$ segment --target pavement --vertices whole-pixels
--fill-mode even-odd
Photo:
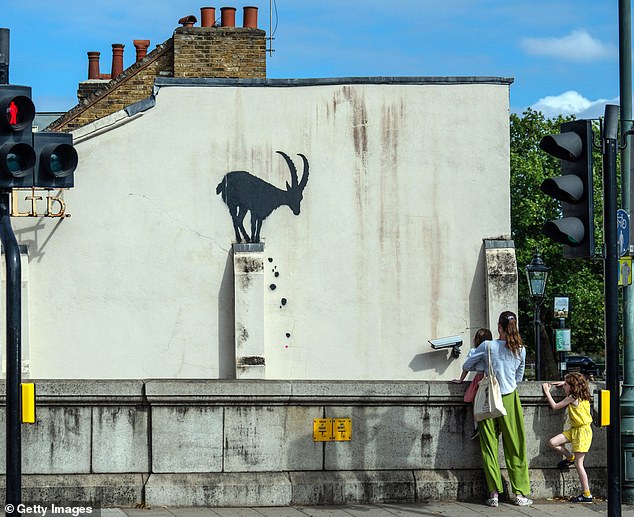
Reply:
[[[511,516],[556,517],[596,517],[600,515],[607,515],[607,501],[599,501],[588,504],[572,504],[565,501],[553,500],[535,501],[533,505],[526,507],[517,507],[509,503],[501,502],[498,508],[490,508],[480,503],[452,502],[436,502],[401,504],[377,504],[326,506],[258,507],[224,508],[178,507],[113,508],[101,509],[101,517],[267,517],[324,517],[328,516],[347,517],[353,516],[374,517],[386,517],[401,516],[405,517],[426,516],[472,517],[484,515],[491,516],[500,515]],[[626,517],[634,517],[634,506],[623,505],[621,516]]]

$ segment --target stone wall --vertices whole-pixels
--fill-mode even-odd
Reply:
[[[146,381],[56,381],[37,381],[37,424],[23,426],[23,501],[88,501],[105,505],[165,505],[202,506],[323,504],[421,501],[426,499],[479,500],[485,492],[478,443],[468,439],[472,432],[472,409],[461,400],[465,387],[443,382],[205,381],[154,380]],[[562,430],[563,416],[548,409],[538,383],[525,382],[519,387],[524,406],[533,498],[542,498],[572,494],[579,489],[575,471],[561,473],[556,467],[559,458],[547,449],[547,439]],[[595,428],[594,442],[586,462],[595,496],[606,494],[606,458],[605,431]],[[351,441],[317,442],[313,440],[313,420],[320,418],[352,418]],[[0,468],[5,469],[4,449],[0,450]]]

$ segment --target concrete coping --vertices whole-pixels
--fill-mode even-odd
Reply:
[[[251,379],[229,380],[203,379],[97,380],[29,380],[36,385],[37,404],[54,405],[168,405],[199,404],[208,405],[237,404],[260,405],[357,405],[362,404],[417,405],[422,404],[461,405],[468,382],[456,384],[446,381],[404,381],[308,380],[294,381]],[[541,388],[541,382],[527,381],[517,385],[523,405],[545,405],[546,401]],[[5,382],[0,382],[0,403],[5,404]],[[604,388],[604,383],[591,383],[591,390]]]
[[[58,379],[23,379],[23,383],[34,383],[36,388],[36,402],[50,405],[84,405],[88,404],[109,405],[140,405],[144,403],[144,380],[118,380]],[[0,383],[0,403],[5,404],[6,383],[3,379]]]
[[[304,78],[279,79],[263,78],[203,78],[157,77],[154,84],[157,88],[174,86],[181,87],[198,87],[203,86],[226,87],[297,87],[355,85],[449,85],[476,84],[509,85],[513,83],[514,79],[509,77],[483,76],[358,76],[354,77]]]

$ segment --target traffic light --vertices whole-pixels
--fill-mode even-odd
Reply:
[[[72,134],[49,132],[33,132],[32,128],[35,115],[35,108],[31,99],[31,88],[26,86],[0,85],[0,190],[35,187],[48,188],[69,188],[74,186],[74,174],[78,161],[77,153],[73,146]]]
[[[77,166],[78,160],[77,152],[72,145],[72,135],[64,133],[46,132],[35,132],[33,136],[34,147],[37,158],[37,163],[35,168],[34,187],[70,188],[74,186],[74,171]]]
[[[36,156],[32,144],[32,124],[35,114],[35,108],[31,100],[31,87],[4,85],[0,85],[0,189],[8,189],[22,187],[29,187],[33,185],[33,174],[36,160]]]
[[[594,218],[593,195],[592,124],[590,120],[580,120],[562,123],[559,134],[545,136],[540,142],[539,147],[549,154],[561,160],[561,176],[544,180],[540,187],[543,192],[561,202],[563,218],[545,223],[543,230],[545,235],[564,245],[563,250],[565,258],[590,258],[594,256]]]

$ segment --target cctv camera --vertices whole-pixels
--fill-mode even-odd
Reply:
[[[452,355],[457,358],[460,354],[460,348],[462,345],[462,337],[459,335],[453,336],[440,338],[429,340],[429,342],[434,350],[442,349],[447,348],[452,348]]]

